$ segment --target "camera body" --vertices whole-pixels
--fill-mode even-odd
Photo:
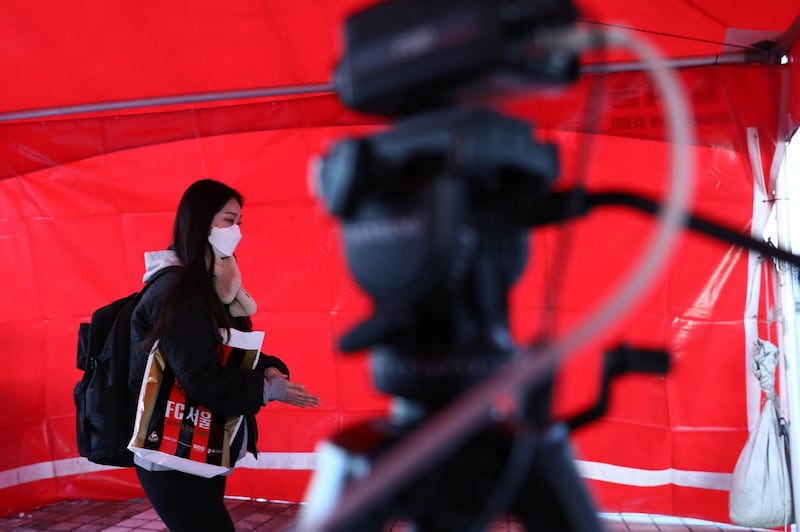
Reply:
[[[461,98],[476,94],[485,95],[493,91],[521,85],[530,88],[532,84],[569,84],[577,78],[578,62],[575,52],[542,47],[537,39],[544,32],[571,26],[577,18],[577,10],[569,0],[389,0],[357,12],[347,19],[344,29],[345,51],[336,69],[334,82],[338,95],[349,107],[363,112],[391,116],[405,115],[453,105]]]
[[[362,139],[340,141],[320,163],[317,186],[328,211],[339,217],[346,258],[354,278],[374,302],[373,315],[342,338],[339,346],[346,352],[372,347],[372,370],[376,388],[386,393],[405,398],[439,403],[449,399],[508,360],[512,350],[507,317],[507,293],[524,268],[528,255],[528,234],[532,216],[558,175],[557,146],[534,141],[531,124],[481,109],[456,107],[413,116],[397,123],[394,129]]]

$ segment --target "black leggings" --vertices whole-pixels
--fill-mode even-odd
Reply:
[[[173,532],[196,532],[206,530],[218,532],[236,531],[224,503],[224,496],[226,477],[222,476],[206,478],[177,471],[149,471],[136,466],[137,476],[151,504],[166,526]]]

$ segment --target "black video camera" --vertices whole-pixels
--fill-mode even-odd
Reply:
[[[578,14],[571,2],[562,0],[392,0],[378,4],[348,17],[345,27],[345,50],[337,69],[334,82],[338,95],[349,107],[364,112],[385,115],[406,115],[428,109],[453,105],[461,98],[473,94],[484,95],[491,91],[517,85],[569,83],[576,79],[578,71],[577,55],[570,51],[541,46],[539,40],[542,32],[572,26]]]

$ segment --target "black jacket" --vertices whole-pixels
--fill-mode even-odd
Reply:
[[[257,429],[254,416],[263,405],[264,370],[271,365],[288,374],[288,370],[282,362],[274,357],[261,356],[256,370],[220,366],[217,348],[221,339],[203,302],[186,299],[177,308],[172,322],[159,342],[169,366],[189,396],[200,404],[218,414],[246,416],[244,426],[248,432],[248,450],[256,454]],[[178,268],[168,268],[156,277],[133,312],[131,324],[131,359],[128,385],[133,394],[139,393],[149,352],[141,343],[152,329],[162,311],[167,293],[177,278]],[[231,447],[231,460],[235,461],[240,451],[243,434],[240,430]]]

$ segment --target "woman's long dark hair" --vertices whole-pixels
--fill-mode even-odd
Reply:
[[[202,301],[206,304],[215,328],[230,328],[230,320],[228,313],[216,292],[213,280],[213,263],[208,263],[212,252],[208,239],[209,231],[213,218],[229,200],[234,199],[242,206],[243,198],[239,192],[224,183],[210,179],[205,179],[196,182],[189,186],[181,198],[174,221],[172,246],[181,264],[177,280],[166,295],[164,307],[151,332],[146,336],[145,343],[148,350],[156,340],[161,338],[168,328],[180,303],[190,298],[194,301]]]

